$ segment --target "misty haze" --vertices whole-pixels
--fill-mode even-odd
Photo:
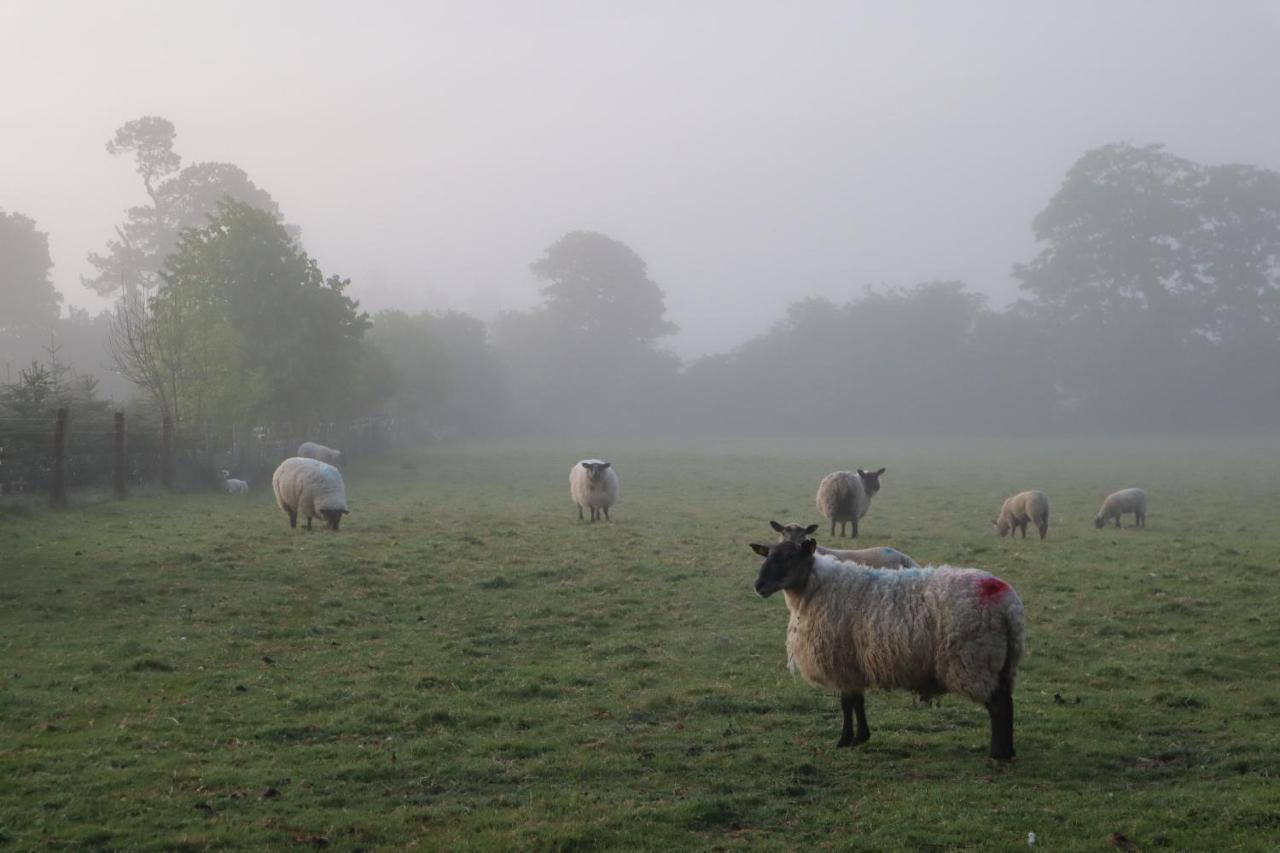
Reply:
[[[1280,815],[1264,784],[1280,770],[1276,619],[1280,598],[1280,149],[1280,2],[890,3],[175,3],[0,0],[0,686],[0,845],[86,849],[334,847],[340,849],[1006,848],[1250,849],[1271,843]]]

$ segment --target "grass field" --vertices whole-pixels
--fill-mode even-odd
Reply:
[[[143,497],[68,511],[0,514],[0,849],[589,849],[1026,849],[1029,831],[1042,849],[1278,849],[1280,807],[1280,441],[1032,442],[939,443],[865,440],[836,445],[701,447],[460,448],[425,451],[352,467],[347,480],[353,512],[340,532],[291,530],[266,489],[242,499],[219,495]],[[858,545],[893,544],[925,562],[980,566],[1013,583],[1026,603],[1030,649],[1015,692],[1018,758],[1007,765],[988,760],[986,711],[954,696],[928,706],[903,693],[869,692],[870,743],[838,751],[839,703],[785,671],[783,597],[760,600],[751,589],[759,562],[746,543],[771,540],[768,519],[816,521],[811,494],[823,473],[857,465],[888,468]],[[567,495],[567,469],[577,456],[598,453],[614,460],[623,488],[612,524],[580,524]],[[1054,505],[1049,540],[998,540],[989,526],[1003,496],[1032,486],[1047,490]],[[1133,484],[1152,495],[1147,530],[1094,530],[1091,519],[1105,492]]]

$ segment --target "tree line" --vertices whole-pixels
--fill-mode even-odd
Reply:
[[[504,312],[490,325],[456,311],[366,314],[348,294],[349,279],[323,270],[270,196],[231,163],[182,164],[171,122],[150,116],[124,125],[107,144],[109,154],[131,156],[150,203],[130,208],[84,284],[117,301],[102,317],[60,313],[61,297],[51,284],[47,239],[25,215],[0,212],[0,253],[7,310],[0,317],[0,339],[8,352],[57,345],[84,373],[94,373],[93,354],[110,363],[114,394],[122,379],[188,437],[247,423],[296,439],[317,423],[376,414],[396,420],[403,434],[422,439],[476,435],[687,436],[852,436],[870,431],[1016,434],[1048,430],[1274,429],[1280,407],[1280,173],[1248,165],[1200,165],[1156,146],[1108,145],[1084,153],[1032,224],[1039,251],[1013,268],[1022,297],[998,309],[963,281],[936,281],[891,288],[851,288],[848,301],[778,296],[778,322],[730,351],[683,362],[662,345],[676,328],[643,258],[618,239],[592,231],[569,232],[529,265],[542,300],[533,310]],[[5,378],[0,416],[30,383],[49,382],[49,367],[35,364]]]

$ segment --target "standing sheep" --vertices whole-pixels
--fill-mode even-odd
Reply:
[[[1001,538],[1007,535],[1012,531],[1016,532],[1020,528],[1024,539],[1026,538],[1028,522],[1035,522],[1042,540],[1046,537],[1049,519],[1049,503],[1047,495],[1042,491],[1029,489],[1006,499],[1003,503],[998,517],[992,522]]]
[[[314,459],[295,457],[283,461],[273,474],[272,484],[278,506],[288,514],[291,528],[296,528],[299,512],[305,517],[307,530],[312,530],[312,518],[323,518],[331,530],[338,530],[341,516],[349,513],[346,502],[344,481],[340,471],[336,467]]]
[[[571,498],[578,507],[579,519],[583,521],[583,507],[590,508],[592,522],[597,521],[602,511],[606,520],[609,520],[609,509],[618,499],[619,483],[617,475],[609,462],[596,459],[586,459],[578,462],[571,469],[569,481]]]
[[[889,572],[840,563],[830,556],[815,555],[816,542],[810,538],[801,544],[750,545],[764,559],[754,587],[762,598],[782,589],[790,615],[787,639],[788,664],[811,684],[840,691],[843,722],[839,748],[862,743],[871,737],[864,706],[864,690],[870,686],[913,690],[924,698],[953,691],[987,707],[991,729],[990,757],[1006,761],[1014,756],[1012,695],[1017,667],[1026,650],[1023,603],[1009,584],[983,571],[945,566]]]
[[[856,549],[829,549],[819,545],[816,550],[818,554],[831,556],[843,562],[852,562],[869,567],[886,569],[919,568],[919,564],[907,554],[887,546],[874,548]],[[779,541],[789,541],[800,544],[817,530],[818,524],[813,524],[806,527],[793,523],[782,525],[775,521],[770,521],[770,525],[779,535]]]
[[[345,456],[342,451],[317,443],[308,441],[301,444],[297,452],[297,457],[308,458],[319,460],[335,467],[346,468]]]
[[[1095,527],[1101,529],[1110,519],[1114,518],[1116,527],[1121,528],[1121,515],[1127,513],[1133,513],[1135,517],[1135,527],[1145,528],[1145,520],[1147,512],[1147,495],[1145,491],[1139,488],[1128,488],[1113,493],[1106,497],[1094,521]]]
[[[235,495],[248,495],[248,482],[243,480],[231,478],[229,470],[223,469],[221,473],[224,489],[227,493]]]
[[[822,479],[817,490],[816,501],[818,511],[831,520],[831,535],[835,537],[835,524],[840,522],[840,535],[844,537],[846,523],[852,523],[851,537],[856,538],[858,534],[858,522],[868,511],[871,499],[880,489],[879,477],[887,470],[883,467],[872,473],[858,468],[856,474],[846,471],[833,472]]]

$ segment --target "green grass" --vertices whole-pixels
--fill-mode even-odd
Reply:
[[[1274,849],[1280,834],[1280,441],[983,442],[855,441],[837,446],[535,448],[475,447],[408,454],[348,473],[352,509],[341,532],[291,530],[267,493],[142,498],[54,512],[3,513],[0,522],[0,849],[492,849],[682,848],[1023,849],[1030,831],[1043,849],[1104,849],[1117,831],[1144,849]],[[1031,649],[1015,693],[1019,758],[1007,766],[988,761],[986,711],[954,696],[926,706],[904,693],[869,693],[870,744],[838,751],[839,702],[792,677],[784,667],[785,606],[780,596],[761,601],[750,588],[759,562],[745,545],[770,539],[767,520],[816,520],[811,492],[829,469],[872,464],[889,467],[857,544],[893,544],[923,561],[981,566],[1015,584],[1026,604]],[[580,524],[566,494],[568,466],[578,456],[603,452],[616,463],[624,490],[612,524]],[[1049,491],[1053,507],[1049,540],[998,540],[988,525],[1004,495],[1033,486]],[[1151,493],[1148,529],[1095,530],[1090,521],[1105,492],[1133,484]]]

